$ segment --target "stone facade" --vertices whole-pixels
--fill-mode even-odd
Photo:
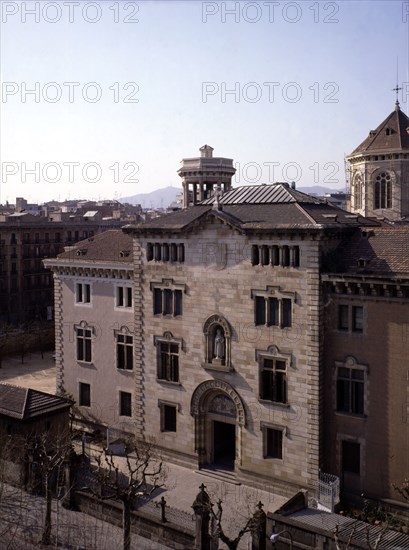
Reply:
[[[409,119],[400,109],[399,103],[396,102],[394,111],[374,130],[370,130],[368,138],[350,154],[346,157],[349,163],[350,196],[349,207],[351,211],[362,215],[393,220],[400,220],[409,216],[409,138],[407,130],[409,126]]]
[[[272,488],[276,494],[292,495],[299,489],[308,489],[311,496],[317,496],[320,470],[340,476],[343,494],[398,500],[390,484],[404,481],[409,459],[407,417],[408,394],[405,365],[407,355],[406,322],[409,293],[409,232],[408,228],[379,227],[378,223],[339,209],[282,184],[238,188],[189,208],[108,234],[102,234],[47,262],[55,276],[57,361],[61,385],[74,396],[82,419],[152,440],[170,460],[195,468],[227,471],[237,479]],[[119,364],[118,334],[132,338],[132,368]],[[132,286],[132,307],[117,307],[118,287]],[[90,285],[90,299],[78,304],[78,285]],[[92,357],[84,357],[83,338],[87,329],[91,342]],[[89,385],[90,396],[80,396],[81,384]],[[131,400],[123,411],[122,394],[132,394]],[[124,248],[133,252],[124,256]]]
[[[146,262],[147,239],[140,240],[143,253],[144,275],[141,286],[144,324],[144,430],[155,438],[162,447],[169,451],[175,450],[194,466],[212,464],[214,460],[212,435],[213,421],[231,422],[228,418],[205,410],[212,395],[227,394],[234,400],[231,388],[235,390],[244,404],[244,418],[234,420],[237,441],[236,470],[270,479],[273,471],[276,483],[313,486],[318,474],[318,434],[314,427],[319,414],[319,301],[317,297],[319,242],[302,242],[300,236],[273,235],[263,239],[250,239],[236,233],[220,221],[210,219],[193,235],[187,235],[177,241],[185,243],[185,263],[168,266],[161,262]],[[259,367],[256,351],[267,353],[272,345],[274,354],[287,357],[288,403],[275,405],[259,398]],[[293,296],[293,326],[286,328],[255,326],[253,291],[265,291],[270,287]],[[226,371],[218,365],[206,363],[205,322],[214,315],[220,316],[231,328],[231,370]],[[252,266],[249,256],[252,244],[273,244],[301,245],[301,264],[299,268]],[[154,315],[151,282],[160,282],[164,279],[185,286],[183,297],[183,313],[180,317]],[[179,383],[159,380],[157,371],[158,353],[153,337],[166,334],[182,342],[179,357]],[[284,431],[283,460],[263,459],[262,424],[274,426]],[[161,401],[177,405],[177,432],[161,432],[161,416],[158,410]],[[198,414],[191,415],[192,394],[203,384],[209,384],[200,401]],[[202,445],[195,449],[194,430],[204,430]]]

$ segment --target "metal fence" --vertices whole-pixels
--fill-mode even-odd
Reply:
[[[336,506],[340,500],[340,482],[338,477],[334,475],[325,473],[320,471],[319,473],[318,488],[318,502],[319,508],[324,510],[333,512]]]

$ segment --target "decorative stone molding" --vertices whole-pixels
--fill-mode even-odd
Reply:
[[[213,379],[204,382],[197,387],[193,393],[191,401],[191,416],[198,417],[207,412],[207,399],[211,393],[224,393],[231,399],[235,406],[237,421],[240,426],[245,427],[246,423],[246,417],[244,404],[240,396],[232,386],[226,382],[221,380]]]
[[[88,277],[111,280],[125,280],[132,281],[133,277],[133,269],[128,267],[124,268],[119,268],[111,266],[110,267],[78,266],[73,265],[69,266],[65,265],[53,265],[47,264],[47,267],[51,269],[56,274],[61,278],[72,277]]]

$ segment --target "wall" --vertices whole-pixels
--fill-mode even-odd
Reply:
[[[407,361],[409,346],[408,301],[403,299],[372,296],[337,295],[331,292],[327,300],[325,341],[326,419],[325,441],[326,455],[326,470],[341,477],[345,489],[358,495],[364,492],[367,497],[398,499],[398,495],[391,487],[392,483],[401,484],[409,469],[409,431],[407,411],[408,403]],[[354,357],[357,363],[366,366],[367,376],[365,387],[364,415],[355,415],[336,412],[336,361],[344,362],[347,357]],[[341,443],[342,439],[361,442],[361,476],[348,474],[349,479],[343,479],[341,468]],[[338,330],[337,310],[340,304],[364,306],[364,324],[362,334]]]
[[[171,522],[162,523],[142,511],[137,510],[132,512],[131,527],[133,533],[136,533],[152,541],[163,544],[170,548],[177,550],[185,550],[194,546],[194,533],[186,530],[182,527]],[[75,502],[80,511],[109,522],[115,525],[122,526],[122,505],[113,501],[100,501],[91,495],[80,491],[76,492]]]
[[[242,461],[239,472],[243,476],[249,475],[261,483],[268,481],[274,485],[274,490],[290,493],[301,486],[310,486],[312,491],[316,490],[319,462],[319,407],[320,329],[319,242],[296,235],[246,238],[217,220],[183,237],[141,238],[142,268],[135,290],[140,296],[141,309],[135,314],[143,317],[143,352],[140,365],[141,381],[138,391],[143,395],[144,413],[142,420],[144,433],[152,435],[168,453],[173,449],[191,465],[198,464],[194,446],[195,424],[190,412],[192,393],[203,381],[215,379],[226,381],[236,389],[245,404],[247,425],[241,432]],[[259,401],[259,368],[255,358],[256,350],[265,350],[272,345],[277,346],[280,353],[292,354],[291,364],[288,368],[288,406]],[[251,290],[266,290],[267,286],[279,287],[283,291],[295,293],[292,328],[256,327],[254,321],[254,302],[251,296]],[[214,314],[224,315],[234,331],[231,348],[233,373],[206,369],[202,365],[205,361],[203,326],[207,318]],[[183,339],[183,350],[179,355],[180,386],[157,380],[157,351],[152,337],[162,335],[169,330],[175,338]],[[301,267],[293,268],[250,265],[251,244],[278,244],[299,245],[301,249]],[[186,285],[186,292],[183,296],[183,315],[179,317],[153,315],[153,300],[150,282],[160,282],[163,278],[173,279],[175,283]],[[185,246],[185,263],[147,262],[146,242],[183,242]],[[287,430],[283,440],[283,460],[263,458],[261,422],[267,422]],[[159,400],[178,403],[177,433],[160,432]]]

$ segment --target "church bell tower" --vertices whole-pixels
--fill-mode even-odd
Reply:
[[[409,218],[409,118],[400,108],[398,100],[396,99],[395,108],[375,130],[371,130],[366,139],[345,159],[349,162],[350,174],[350,210],[355,213],[370,217],[383,218],[393,221]]]

